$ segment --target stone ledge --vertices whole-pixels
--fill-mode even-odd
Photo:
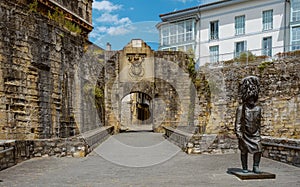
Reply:
[[[297,167],[300,167],[300,140],[296,139],[279,138],[275,138],[266,136],[262,136],[262,144],[264,149],[263,152],[263,156],[274,160],[293,165]]]
[[[237,152],[237,140],[232,138],[230,138],[215,134],[194,134],[170,127],[163,127],[165,131],[165,136],[168,140],[172,142],[178,146],[185,152],[189,154],[210,153],[217,153],[215,154],[222,153],[220,154],[229,153],[233,153]]]
[[[67,138],[40,139],[34,140],[4,140],[0,141],[0,145],[2,153],[0,151],[0,170],[11,166],[28,159],[35,157],[46,157],[50,156],[63,157],[84,157],[93,150],[93,148],[104,141],[109,135],[113,133],[113,126],[106,126],[108,127],[103,127],[92,130],[79,135]]]
[[[196,134],[185,132],[181,130],[170,127],[163,127],[165,131],[165,138],[178,146],[185,152],[189,154],[210,153],[217,154],[232,153],[236,153],[238,149],[238,141],[235,135],[231,136],[227,135],[203,134]],[[296,139],[279,138],[275,138],[264,136],[262,136],[263,156],[274,160],[300,167],[300,140]]]
[[[105,127],[101,127],[98,129],[89,131],[81,134],[82,135],[79,135],[83,137],[85,141],[88,145],[91,150],[90,151],[96,147],[98,145],[107,139],[109,135],[113,134],[114,128],[113,126],[103,126]]]
[[[6,168],[10,167],[16,164],[15,155],[15,141],[13,140],[0,140],[0,170],[2,170]]]

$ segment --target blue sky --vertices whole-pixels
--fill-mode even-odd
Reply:
[[[89,36],[90,40],[97,45],[105,49],[106,44],[107,42],[111,43],[113,50],[120,50],[132,39],[142,39],[150,45],[155,50],[157,50],[159,39],[158,32],[155,25],[160,22],[159,15],[166,13],[191,7],[211,2],[217,0],[94,0],[93,7],[93,23],[94,29]]]

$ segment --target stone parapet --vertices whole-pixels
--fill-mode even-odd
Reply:
[[[300,167],[300,140],[298,139],[275,138],[272,137],[263,137],[263,139],[262,144],[264,148],[263,155],[264,157],[279,161],[299,167]]]
[[[114,128],[113,126],[106,126],[93,130],[83,133],[81,135],[84,139],[87,144],[88,144],[89,148],[89,152],[93,150],[94,148],[105,140],[111,135],[113,134]]]
[[[236,153],[238,147],[237,140],[235,137],[231,137],[222,135],[212,134],[196,134],[183,130],[183,128],[175,129],[171,127],[164,127],[165,132],[165,136],[168,140],[172,142],[178,146],[185,152],[189,154],[219,154],[232,153]]]
[[[16,164],[15,155],[15,149],[14,144],[15,146],[15,142],[14,140],[10,140],[8,141],[0,141],[0,170],[10,167]]]
[[[189,154],[215,154],[236,153],[238,150],[238,139],[234,136],[223,135],[205,134],[195,134],[178,129],[175,129],[171,127],[164,127],[165,132],[165,136],[168,140],[172,142],[181,148],[185,152]],[[275,138],[271,137],[263,136],[262,139],[263,152],[263,156],[267,158],[300,167],[300,140],[298,139]]]
[[[187,132],[182,131],[171,127],[165,126],[163,128],[165,132],[165,138],[172,142],[178,146],[185,152],[188,147],[189,143],[193,137],[194,135],[194,134]]]
[[[0,169],[4,169],[12,166],[19,162],[32,158],[37,157],[46,157],[50,156],[63,157],[84,157],[94,149],[98,145],[110,136],[113,132],[113,126],[109,126],[107,127],[103,127],[84,133],[80,135],[67,138],[42,139],[32,140],[2,140],[0,143]]]

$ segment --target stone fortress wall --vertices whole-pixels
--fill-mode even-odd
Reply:
[[[66,9],[74,13],[89,23],[92,24],[92,4],[93,0],[71,0],[73,1],[67,0],[52,0],[52,1],[57,3]]]
[[[208,101],[211,106],[211,109],[206,116],[201,114],[199,117],[199,121],[200,125],[206,122],[203,120],[203,116],[209,118],[205,128],[206,133],[215,133],[227,135],[231,135],[234,134],[234,125],[236,109],[241,101],[238,92],[239,83],[245,76],[254,75],[260,78],[261,87],[258,104],[263,107],[262,130],[261,134],[264,136],[269,136],[279,138],[289,138],[300,139],[300,61],[298,56],[287,56],[279,58],[273,62],[251,62],[247,65],[240,64],[236,64],[220,67],[203,68],[199,73],[204,74],[207,80],[211,96]]]
[[[168,137],[189,153],[199,153],[203,152],[214,153],[227,153],[236,152],[238,143],[234,131],[234,126],[236,110],[241,101],[238,93],[239,83],[245,76],[254,75],[260,77],[261,90],[258,103],[263,108],[261,134],[263,138],[264,156],[280,161],[300,166],[300,68],[300,62],[298,52],[291,53],[279,54],[277,59],[271,62],[257,61],[246,64],[238,63],[234,63],[222,66],[209,66],[203,67],[199,70],[195,84],[197,88],[198,100],[195,106],[195,125],[199,127],[199,134],[194,135],[183,133],[175,129],[166,128],[166,136]]]
[[[0,75],[0,139],[37,139],[72,136],[85,131],[91,130],[101,125],[100,123],[96,123],[95,119],[99,117],[92,101],[88,101],[86,92],[92,89],[87,86],[90,80],[90,86],[94,86],[97,79],[99,84],[102,84],[103,74],[104,51],[88,42],[84,32],[78,33],[70,31],[66,26],[67,22],[52,19],[42,13],[45,5],[40,1],[35,5],[33,0],[26,5],[22,0],[0,1],[0,4]],[[77,4],[72,1],[72,6],[68,4],[65,8],[70,8],[75,11]],[[86,14],[91,13],[91,0],[87,7]],[[83,18],[91,22],[85,15]],[[90,67],[93,63],[98,65]],[[52,13],[53,18],[56,13]],[[82,27],[82,31],[86,28]],[[84,86],[85,90],[81,89]]]
[[[9,1],[0,1],[0,140],[0,169],[13,165],[22,160],[38,156],[84,156],[92,150],[93,146],[107,138],[113,131],[113,127],[104,127],[104,97],[102,92],[104,84],[104,50],[94,45],[87,40],[87,33],[91,31],[91,9],[92,1],[79,1],[11,0]],[[97,102],[94,101],[97,96]]]

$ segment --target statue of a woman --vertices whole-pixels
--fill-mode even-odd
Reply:
[[[253,154],[253,173],[260,173],[259,166],[262,151],[261,146],[260,127],[261,129],[261,107],[257,106],[256,103],[258,99],[259,89],[259,81],[258,77],[252,76],[248,76],[242,80],[242,83],[240,89],[242,101],[242,105],[238,107],[236,114],[235,131],[239,141],[239,148],[241,152],[241,156],[242,168],[244,173],[248,173],[248,167],[247,163],[248,159],[248,153]]]

